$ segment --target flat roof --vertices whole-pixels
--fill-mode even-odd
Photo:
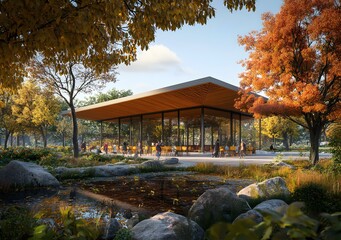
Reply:
[[[116,118],[125,117],[136,115],[176,110],[187,108],[200,107],[204,106],[236,112],[241,112],[233,106],[238,94],[239,88],[235,86],[214,78],[212,76],[199,79],[190,81],[151,91],[91,105],[82,107],[76,109],[76,117],[80,119],[99,121],[109,121]]]

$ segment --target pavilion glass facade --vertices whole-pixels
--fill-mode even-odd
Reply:
[[[108,125],[104,128],[112,131],[109,138],[102,136],[109,136],[107,133],[101,134],[101,141],[108,141],[113,145],[117,145],[119,151],[122,147],[123,141],[129,144],[131,152],[136,151],[138,143],[142,143],[143,154],[151,154],[155,150],[155,146],[158,141],[162,141],[163,145],[162,151],[166,152],[170,152],[175,149],[179,152],[199,152],[203,153],[208,152],[212,152],[216,140],[219,139],[221,147],[227,146],[231,147],[239,145],[242,138],[245,143],[254,149],[259,148],[261,144],[257,138],[258,134],[253,123],[254,119],[249,115],[205,107],[198,107],[196,108],[186,109],[134,116],[110,120],[110,122],[102,122]]]

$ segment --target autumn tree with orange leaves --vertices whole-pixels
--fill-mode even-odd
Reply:
[[[241,87],[240,96],[236,103],[237,108],[248,111],[257,117],[277,115],[288,118],[309,130],[310,136],[310,161],[315,165],[319,160],[319,146],[321,134],[328,124],[340,119],[341,113],[341,13],[341,6],[340,1],[328,0],[285,0],[278,14],[274,15],[267,13],[263,15],[263,28],[259,31],[255,31],[246,36],[239,38],[239,42],[249,53],[249,58],[241,62],[246,71],[241,74]],[[264,93],[269,99],[255,96],[249,93]]]

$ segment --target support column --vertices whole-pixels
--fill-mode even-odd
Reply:
[[[177,140],[178,138],[177,146],[180,146],[180,141],[181,143],[180,136],[180,110],[177,111],[178,122],[177,125],[178,123],[177,134]]]
[[[242,129],[241,124],[242,126],[242,118],[240,113],[239,115],[239,145],[241,142]]]
[[[204,108],[201,108],[201,132],[200,130],[201,134],[201,152],[204,153],[205,136],[205,132],[204,119]]]
[[[188,152],[189,140],[189,129],[190,129],[188,125],[188,124],[187,122],[186,131],[186,152]]]
[[[143,124],[142,126],[143,122],[143,117],[141,114],[140,119],[140,127],[139,136],[139,140],[142,148],[142,138]]]
[[[119,117],[118,122],[118,150],[120,150],[121,142],[121,120]]]
[[[132,117],[130,117],[129,126],[129,144],[131,147],[132,143]]]
[[[230,116],[230,142],[231,146],[233,146],[235,141],[234,140],[233,125],[233,114],[231,111]]]
[[[259,150],[261,150],[262,146],[262,141],[261,126],[261,119],[259,119]]]
[[[103,137],[103,123],[104,122],[100,121],[100,148],[101,148],[103,144],[102,145]]]
[[[161,140],[164,144],[164,112],[162,112],[162,117],[161,122],[162,120],[161,129]]]

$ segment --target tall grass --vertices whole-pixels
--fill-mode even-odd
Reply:
[[[212,163],[199,163],[189,169],[189,170],[205,174],[210,174],[219,175],[225,178],[244,179],[253,179],[257,182],[270,178],[278,176],[283,177],[286,181],[287,186],[290,191],[293,192],[300,186],[310,183],[315,183],[320,185],[330,193],[334,194],[341,195],[341,174],[338,172],[332,171],[333,161],[329,160],[321,160],[317,166],[312,167],[308,161],[304,160],[293,160],[288,162],[296,168],[294,169],[287,167],[275,167],[268,165],[249,165],[247,166],[242,164],[238,166],[223,166],[215,165]]]

